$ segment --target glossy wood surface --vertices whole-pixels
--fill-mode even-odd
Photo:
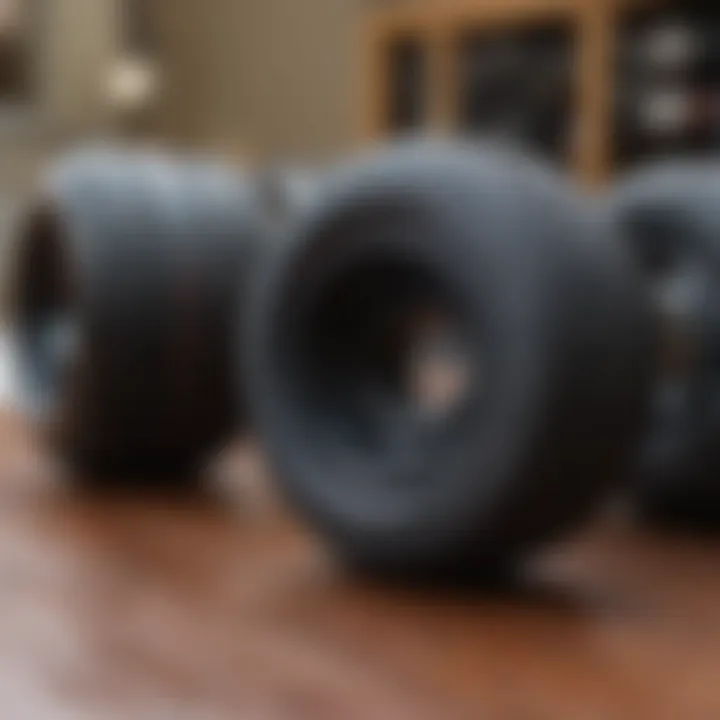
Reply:
[[[235,453],[215,474],[213,489],[205,494],[170,496],[89,495],[73,492],[55,478],[18,421],[7,418],[0,432],[0,712],[2,720],[191,718],[412,719],[492,718],[569,720],[720,718],[720,542],[654,535],[622,519],[606,520],[538,559],[522,583],[506,589],[398,588],[348,576],[277,506],[254,454]]]

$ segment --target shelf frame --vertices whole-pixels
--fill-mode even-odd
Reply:
[[[399,2],[369,9],[362,25],[361,52],[362,77],[358,135],[361,142],[376,142],[389,134],[390,72],[386,65],[390,46],[399,39],[412,38],[419,40],[428,50],[427,118],[426,128],[429,133],[449,134],[457,127],[459,118],[458,52],[459,39],[466,31],[529,25],[549,22],[568,23],[574,38],[575,75],[570,161],[571,170],[589,187],[603,186],[611,177],[614,163],[612,142],[614,62],[619,22],[625,12],[653,4],[651,0],[419,0],[415,2]]]

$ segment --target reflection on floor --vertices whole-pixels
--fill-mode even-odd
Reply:
[[[719,542],[652,536],[623,521],[602,523],[571,543],[541,557],[515,586],[492,589],[390,588],[343,573],[332,559],[277,505],[258,458],[248,451],[230,454],[207,480],[207,492],[174,497],[79,494],[52,472],[19,419],[5,415],[0,432],[0,706],[3,719],[309,718],[554,718],[720,718],[720,605]]]

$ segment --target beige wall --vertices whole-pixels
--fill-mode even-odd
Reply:
[[[158,123],[160,130],[175,140],[201,140],[210,133],[210,120],[220,113],[221,92],[217,69],[218,48],[217,35],[218,18],[223,17],[228,24],[241,27],[242,1],[232,0],[153,0],[153,21],[157,31],[159,58],[163,69],[162,90],[158,112]],[[219,76],[226,76],[230,68]]]
[[[346,148],[352,140],[353,118],[353,104],[357,93],[354,62],[356,25],[354,21],[355,3],[349,0],[257,0],[249,2],[248,39],[242,50],[244,113],[249,137],[257,140],[268,154],[283,156],[292,154],[319,156],[335,153]]]
[[[117,56],[121,44],[120,0],[47,0],[38,4],[35,63],[37,103],[43,121],[55,130],[71,132],[80,132],[104,126],[110,119],[104,84],[112,62]]]
[[[331,156],[347,149],[353,142],[357,93],[356,47],[358,0],[203,0],[153,0],[165,73],[164,93],[159,112],[160,128],[172,137],[218,147],[225,146],[261,159],[270,158],[316,159]]]
[[[3,106],[0,127],[0,192],[3,202],[23,194],[35,179],[48,158],[64,146],[65,141],[79,139],[108,129],[112,122],[104,93],[104,77],[119,49],[121,36],[117,8],[121,0],[26,0],[21,6],[24,11],[22,22],[26,32],[30,64],[29,73],[31,84],[28,100]]]

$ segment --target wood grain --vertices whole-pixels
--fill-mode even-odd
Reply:
[[[52,474],[20,424],[7,420],[0,433],[0,703],[4,720],[44,718],[250,718],[275,719],[457,718],[564,719],[712,718],[720,716],[720,543],[656,536],[620,519],[607,520],[536,560],[520,583],[506,589],[391,588],[345,575],[307,534],[278,507],[248,452],[229,457],[212,494],[178,497],[89,496],[72,492]]]

